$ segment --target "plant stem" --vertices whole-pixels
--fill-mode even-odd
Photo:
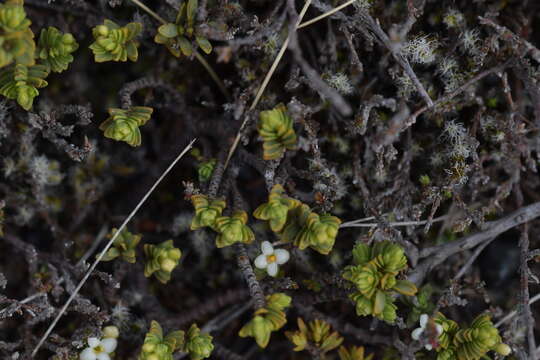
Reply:
[[[196,58],[207,71],[211,77],[216,83],[221,91],[230,102],[231,96],[224,84],[221,80],[217,74],[210,65],[204,58],[201,54],[194,50],[194,54]],[[131,1],[145,11],[150,15],[163,24],[168,22],[160,16],[145,5],[145,4],[138,0],[129,0]]]
[[[311,25],[329,16],[330,16],[344,8],[352,4],[358,0],[350,0],[345,3],[341,5],[340,5],[333,9],[314,18],[300,24],[297,28],[298,29]]]

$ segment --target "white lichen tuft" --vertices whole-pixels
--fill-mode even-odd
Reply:
[[[438,41],[431,39],[427,36],[420,36],[413,39],[408,42],[401,48],[401,52],[403,56],[407,57],[410,61],[414,63],[425,64],[429,64],[433,63],[436,59],[436,50],[438,46]]]
[[[462,26],[464,23],[464,18],[463,14],[455,9],[449,9],[443,18],[443,22],[447,27],[452,28]]]
[[[478,55],[480,51],[479,46],[480,41],[479,32],[477,29],[467,29],[460,34],[460,42],[462,47],[464,51],[472,55]]]
[[[345,95],[349,95],[354,92],[354,88],[351,83],[348,77],[343,73],[336,73],[328,76],[326,81],[329,86],[333,88],[341,94]]]
[[[60,183],[63,178],[63,174],[59,170],[59,163],[56,161],[51,161],[44,155],[35,157],[30,161],[29,166],[29,171],[32,178],[36,184],[41,186],[48,185],[56,185]]]

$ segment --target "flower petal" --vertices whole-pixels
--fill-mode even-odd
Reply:
[[[272,244],[268,241],[264,241],[261,245],[261,249],[263,254],[265,255],[269,255],[273,254],[274,250]]]
[[[89,337],[87,341],[90,348],[94,348],[98,346],[100,344],[100,340],[98,338],[94,337]]]
[[[276,262],[280,265],[285,263],[289,260],[290,256],[289,252],[287,250],[283,249],[276,249],[274,252],[274,253],[276,257]]]
[[[428,315],[426,314],[422,314],[420,317],[420,326],[423,330],[425,328],[429,319]]]
[[[270,276],[274,277],[277,275],[278,271],[279,268],[277,263],[275,262],[271,263],[267,266],[267,272]]]
[[[266,268],[268,264],[267,262],[266,255],[262,254],[263,255],[259,255],[255,260],[254,263],[257,268],[262,269]]]
[[[113,353],[117,346],[117,340],[114,338],[106,338],[101,340],[101,345],[106,353]]]
[[[106,352],[102,352],[97,355],[97,360],[111,360],[109,354],[105,353]]]
[[[96,360],[97,357],[96,354],[92,348],[86,348],[80,353],[79,358],[81,360]]]
[[[424,346],[426,350],[431,351],[432,349],[432,345],[428,343],[429,344],[427,344]]]
[[[442,334],[444,330],[442,325],[438,324],[434,325],[436,326],[436,330],[438,335],[441,335]]]
[[[420,335],[423,333],[424,329],[420,327],[413,330],[413,331],[411,335],[412,339],[417,340],[421,339],[420,338]]]

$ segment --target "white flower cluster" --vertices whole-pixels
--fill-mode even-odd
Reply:
[[[103,329],[103,338],[99,339],[95,337],[91,337],[87,339],[88,347],[83,350],[80,354],[79,359],[82,360],[111,360],[111,355],[115,350],[117,346],[117,339],[119,335],[119,329],[115,326],[108,326]]]

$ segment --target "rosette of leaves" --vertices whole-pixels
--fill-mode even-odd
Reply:
[[[303,351],[309,346],[312,348],[316,348],[321,355],[335,349],[340,346],[344,339],[336,332],[331,332],[330,325],[324,321],[317,319],[310,322],[307,326],[301,318],[297,318],[298,330],[293,332],[288,330],[285,334],[290,341],[295,345],[294,351]]]
[[[348,348],[344,346],[341,346],[338,351],[338,353],[340,360],[370,360],[373,358],[373,354],[371,354],[367,356],[365,356],[365,351],[364,347],[360,346],[352,346]]]
[[[195,230],[204,227],[209,227],[215,230],[216,219],[221,216],[222,211],[226,207],[226,203],[224,199],[208,199],[207,195],[198,194],[191,196],[191,201],[194,207],[195,211],[195,215],[193,218],[190,229]]]
[[[299,201],[286,196],[285,191],[282,185],[278,184],[273,186],[268,197],[268,202],[261,205],[255,210],[253,214],[255,218],[268,221],[272,231],[279,232],[282,230],[286,223],[289,210],[300,205]]]
[[[350,295],[351,299],[356,303],[356,311],[359,316],[366,316],[371,315],[391,323],[396,319],[396,308],[392,294],[396,292],[408,296],[413,296],[417,291],[416,286],[409,281],[396,278],[397,274],[407,268],[407,261],[403,249],[398,245],[388,241],[383,241],[370,246],[360,243],[355,246],[352,251],[354,264],[345,268],[342,277],[354,284],[356,292]]]
[[[183,349],[184,345],[185,335],[184,331],[178,330],[170,333],[164,337],[162,328],[158,322],[153,320],[149,331],[146,335],[143,346],[138,358],[140,360],[172,360],[174,351]]]
[[[198,176],[199,182],[203,183],[209,181],[213,173],[217,160],[215,159],[209,159],[211,160],[201,162],[198,167]]]
[[[125,142],[132,146],[139,146],[141,143],[141,133],[139,127],[144,125],[150,118],[153,111],[151,107],[134,106],[127,109],[112,108],[108,109],[109,117],[99,126],[100,130],[104,131],[104,136],[111,139]]]
[[[135,235],[130,233],[125,227],[120,234],[116,238],[113,243],[113,245],[105,254],[101,261],[110,261],[118,257],[122,257],[122,259],[130,263],[136,263],[136,248],[142,237],[141,235]],[[111,232],[108,236],[109,239],[113,237],[118,230],[114,227]]]
[[[173,246],[173,240],[168,240],[158,245],[146,244],[144,246],[144,251],[146,258],[144,273],[145,277],[149,277],[153,275],[162,283],[166,283],[170,280],[172,271],[178,266],[181,255],[181,251]]]
[[[283,293],[276,293],[266,297],[266,306],[255,311],[254,316],[251,321],[244,325],[239,332],[239,337],[254,337],[256,342],[261,348],[265,348],[269,343],[271,332],[281,329],[287,322],[284,309],[290,306],[291,302],[291,298]]]
[[[503,343],[498,331],[491,321],[489,314],[482,314],[476,317],[468,328],[461,329],[455,322],[446,318],[440,311],[435,317],[435,322],[439,324],[443,327],[443,331],[438,339],[440,346],[436,348],[438,353],[437,360],[477,360],[483,358],[490,351],[494,351],[504,356],[510,354],[511,349],[508,345]]]
[[[258,124],[258,128],[259,134],[263,140],[263,156],[264,160],[274,160],[280,158],[286,150],[294,150],[297,142],[297,138],[293,128],[293,123],[292,119],[287,113],[286,105],[280,104],[271,110],[261,111],[260,116],[260,120]]]
[[[256,238],[253,232],[247,225],[248,216],[245,211],[235,211],[231,217],[225,216],[220,217],[215,220],[215,228],[219,233],[216,239],[216,247],[221,248],[226,247],[238,242],[249,244]]]
[[[189,353],[192,360],[199,360],[210,357],[214,347],[212,343],[212,336],[206,333],[202,333],[196,324],[192,324],[189,330],[187,331],[185,339],[185,345],[183,351]]]
[[[170,52],[176,57],[185,56],[191,56],[194,51],[191,40],[194,38],[199,48],[207,54],[211,53],[212,47],[209,41],[195,30],[195,21],[197,13],[198,4],[198,0],[189,0],[182,3],[174,23],[167,23],[160,26],[154,40],[156,43],[165,45]]]
[[[67,69],[69,64],[73,61],[73,56],[70,54],[78,49],[78,44],[72,34],[68,33],[63,33],[54,27],[49,27],[46,29],[42,29],[38,42],[37,53],[37,57],[41,60],[42,64],[47,66],[51,71],[59,73]]]
[[[42,88],[48,85],[47,81],[44,80],[49,74],[47,67],[43,65],[37,65],[27,66],[20,64],[15,64],[0,70],[0,94],[9,99],[15,99],[22,108],[28,111],[32,107],[34,98],[39,95],[38,88]]]
[[[26,16],[22,0],[6,0],[0,7],[0,68],[8,65],[13,62],[28,66],[34,65],[35,62],[34,57],[35,49],[34,34],[30,28],[31,22]]]
[[[134,62],[138,60],[138,49],[139,43],[135,38],[139,35],[142,30],[142,24],[137,22],[128,23],[126,26],[121,27],[113,21],[106,19],[103,24],[93,28],[92,31],[95,41],[89,47],[93,51],[96,62],[117,61],[126,62],[128,59]]]
[[[329,254],[333,247],[341,222],[340,218],[327,214],[319,215],[314,212],[305,204],[300,204],[292,209],[287,216],[287,221],[281,233],[281,240],[287,242],[292,241],[294,245],[303,250],[309,247],[318,252],[324,255]]]

